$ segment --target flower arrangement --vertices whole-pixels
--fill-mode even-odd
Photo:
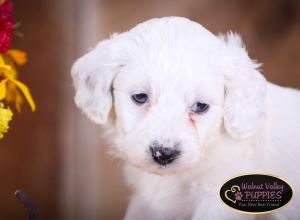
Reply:
[[[0,139],[3,139],[3,134],[7,131],[9,127],[8,125],[12,118],[13,114],[12,110],[8,106],[9,104],[14,103],[16,111],[19,112],[21,111],[21,106],[26,99],[32,111],[35,111],[36,106],[34,101],[28,88],[25,84],[18,80],[17,66],[21,66],[27,62],[26,53],[20,50],[12,49],[11,44],[14,27],[14,23],[12,11],[13,11],[13,5],[11,0],[0,0]]]

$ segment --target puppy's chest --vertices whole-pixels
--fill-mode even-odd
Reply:
[[[193,186],[192,182],[187,181],[178,176],[159,176],[145,175],[139,183],[135,186],[137,190],[135,190],[136,196],[141,196],[148,205],[158,212],[161,212],[162,215],[174,216],[174,220],[180,217],[180,219],[187,219],[194,211],[196,204],[197,197],[201,195],[197,195],[198,187]]]

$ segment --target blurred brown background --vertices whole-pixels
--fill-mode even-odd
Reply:
[[[225,32],[229,30],[238,32],[242,35],[251,56],[263,63],[263,71],[268,80],[282,85],[300,88],[300,1],[295,0],[168,0],[60,0],[13,0],[15,21],[20,21],[23,25],[17,30],[25,34],[23,39],[15,38],[14,47],[25,50],[29,57],[29,63],[20,69],[21,79],[30,86],[37,103],[37,113],[31,113],[25,105],[21,115],[16,115],[11,125],[10,131],[0,143],[0,220],[26,220],[25,210],[13,195],[14,189],[21,188],[31,195],[37,204],[40,212],[41,220],[68,220],[121,219],[124,213],[127,201],[127,190],[123,183],[120,172],[120,162],[111,160],[106,154],[106,148],[97,136],[102,131],[84,118],[73,104],[73,91],[69,71],[73,61],[98,41],[115,32],[122,32],[149,18],[176,15],[190,18],[199,22],[214,33]]]

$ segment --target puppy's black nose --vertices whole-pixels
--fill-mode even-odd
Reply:
[[[152,154],[153,159],[159,164],[162,165],[166,165],[171,163],[179,156],[180,152],[181,151],[172,148],[159,146],[150,146],[150,150]]]

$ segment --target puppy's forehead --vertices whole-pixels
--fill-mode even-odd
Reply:
[[[139,25],[126,33],[127,57],[127,61],[123,68],[128,77],[136,82],[146,80],[150,81],[158,85],[160,82],[164,88],[168,81],[168,85],[179,86],[184,83],[192,85],[196,83],[209,83],[218,73],[218,61],[223,45],[218,38],[211,33],[199,24],[184,18],[170,17],[172,18],[153,19]]]

